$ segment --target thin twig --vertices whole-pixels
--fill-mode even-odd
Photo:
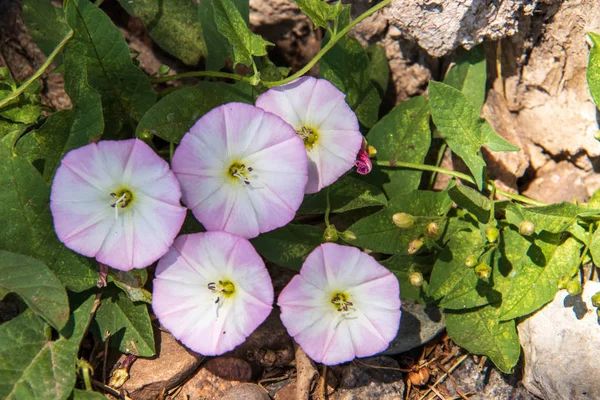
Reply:
[[[463,355],[453,366],[449,368],[447,372],[442,375],[425,393],[424,395],[419,398],[419,400],[423,400],[432,390],[432,388],[435,388],[438,384],[443,382],[447,376],[455,370],[469,355],[469,353]]]

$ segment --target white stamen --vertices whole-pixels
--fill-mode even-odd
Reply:
[[[118,218],[118,210],[121,204],[122,202],[123,204],[126,194],[126,192],[122,194],[112,206],[114,207],[115,211],[115,220],[119,219]]]

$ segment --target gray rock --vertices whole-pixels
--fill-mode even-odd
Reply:
[[[537,398],[529,393],[520,382],[520,377],[517,373],[512,375],[502,374],[488,361],[482,370],[469,356],[452,374],[458,388],[463,394],[472,393],[469,397],[470,400],[533,400]],[[455,387],[448,379],[444,383],[449,393],[454,396],[458,395]]]
[[[527,389],[536,395],[547,400],[579,400],[600,398],[600,386],[597,379],[600,375],[600,327],[596,310],[591,303],[591,297],[600,290],[600,283],[588,280],[581,295],[573,297],[563,290],[556,295],[553,301],[538,312],[518,325],[519,336],[523,350],[525,366],[523,383]]]
[[[221,400],[269,400],[270,398],[268,394],[262,389],[258,385],[249,383],[242,383],[227,390],[221,398]]]
[[[564,201],[568,201],[572,202],[576,199],[580,202],[587,202],[589,195],[584,179],[589,174],[567,161],[561,161],[557,163],[550,161],[543,167],[537,171],[537,176],[529,185],[523,194],[532,198],[549,203],[554,203]]]
[[[328,397],[332,400],[360,400],[367,399],[390,400],[402,399],[404,394],[405,386],[401,371],[387,368],[399,368],[399,364],[393,358],[382,356],[362,359],[353,362],[332,368],[333,372],[339,376],[339,385],[337,390],[333,395]]]
[[[519,19],[522,14],[529,14],[533,12],[534,8],[531,1],[521,0],[504,0],[499,2],[494,0],[394,0],[389,13],[390,23],[400,30],[405,38],[415,41],[432,56],[439,57],[446,55],[461,46],[471,48],[485,39],[496,40],[513,35],[518,31]]]
[[[425,307],[425,306],[410,300],[402,300],[402,314],[399,332],[396,338],[391,342],[389,347],[383,354],[390,355],[402,353],[417,347],[428,342],[445,329],[445,321],[443,315],[438,309],[431,307]]]

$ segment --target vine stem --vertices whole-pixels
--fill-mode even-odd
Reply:
[[[281,80],[275,81],[260,81],[257,76],[251,77],[242,76],[238,74],[214,71],[194,71],[157,78],[150,80],[153,84],[166,82],[168,81],[191,77],[214,77],[231,79],[248,83],[254,86],[261,84],[268,88],[285,84],[290,82],[304,75],[343,37],[355,26],[376,12],[388,5],[393,0],[384,0],[371,8],[349,23],[346,27],[336,34],[332,36],[331,40],[322,48],[312,60],[301,69],[294,74]]]
[[[170,75],[158,78],[152,79],[151,83],[155,84],[180,79],[191,77],[212,77],[232,79],[234,80],[241,81],[252,84],[254,81],[249,77],[244,76],[237,74],[215,71],[192,71],[179,74]]]
[[[476,184],[475,180],[470,176],[460,172],[447,169],[441,167],[423,164],[403,162],[398,161],[392,163],[385,161],[376,161],[375,164],[382,167],[401,168],[441,173],[458,178],[471,183]],[[527,204],[535,206],[544,206],[548,204],[517,194],[507,192],[498,188],[492,182],[487,182],[486,187],[490,190],[495,190],[497,194]]]
[[[14,91],[12,92],[6,97],[0,100],[0,108],[4,107],[12,100],[17,97],[26,90],[28,86],[29,86],[41,76],[50,65],[54,59],[58,54],[64,47],[73,36],[74,32],[70,31],[67,35],[58,45],[51,53],[46,60],[38,70],[26,81]]]
[[[327,187],[326,192],[326,207],[324,219],[325,221],[326,227],[329,227],[330,225],[329,217],[330,215],[331,207],[330,200],[330,196],[329,187]]]
[[[334,36],[330,40],[317,54],[312,60],[301,69],[294,74],[284,79],[277,81],[260,82],[266,87],[270,87],[282,85],[290,82],[304,75],[343,37],[355,26],[376,12],[388,5],[393,0],[384,0],[368,10],[352,21],[347,26]]]

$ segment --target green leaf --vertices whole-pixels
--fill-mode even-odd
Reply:
[[[26,25],[34,41],[47,57],[67,35],[71,31],[66,22],[63,9],[55,6],[50,2],[45,0],[23,0],[22,6],[23,8],[23,17]],[[63,59],[60,53],[55,59],[55,63],[58,63]]]
[[[24,92],[19,96],[17,98],[13,99],[0,109],[0,116],[7,119],[18,123],[29,124],[35,123],[41,115],[41,105],[39,93],[41,89],[40,83],[36,81],[26,88]],[[10,94],[13,90],[16,83],[11,80],[9,81],[0,81],[0,99],[2,99]]]
[[[52,114],[41,128],[31,134],[26,135],[18,144],[18,153],[24,155],[35,165],[42,165],[44,180],[50,184],[61,160],[68,151],[89,144],[93,139],[97,139],[103,134],[104,124],[102,112],[102,102],[99,93],[89,86],[87,71],[84,64],[80,62],[77,52],[66,52],[64,63],[66,69],[65,76],[65,88],[73,103],[72,109],[60,111]]]
[[[225,64],[227,59],[231,59],[233,56],[231,47],[228,41],[219,30],[215,21],[214,4],[214,0],[205,0],[200,2],[198,9],[198,16],[202,29],[202,33],[204,38],[206,55],[206,66],[207,70],[220,70]],[[232,0],[235,6],[248,26],[249,21],[249,4],[248,0]]]
[[[132,302],[125,293],[110,285],[105,292],[95,315],[95,320],[98,326],[102,341],[104,341],[108,332],[110,336],[109,342],[111,346],[126,354],[132,354],[143,357],[150,357],[155,355],[155,347],[154,338],[151,321],[149,315],[147,305],[142,302]]]
[[[65,248],[58,240],[55,235],[49,205],[50,190],[39,173],[24,157],[14,154],[13,146],[20,134],[20,130],[14,130],[0,141],[0,185],[3,189],[0,193],[0,221],[9,221],[0,232],[0,248],[9,251],[37,258],[44,262],[68,288],[74,291],[82,291],[95,286],[98,275],[97,271],[93,268],[89,260]]]
[[[278,265],[299,271],[309,253],[322,243],[323,230],[315,226],[307,225],[299,225],[289,224],[281,228],[262,234],[256,238],[250,240],[259,254],[268,260]]]
[[[302,12],[306,14],[312,21],[316,30],[318,27],[329,28],[327,21],[337,20],[342,10],[342,4],[340,0],[334,4],[329,4],[323,0],[294,0]]]
[[[198,64],[205,51],[200,22],[197,18],[198,10],[198,3],[193,0],[118,0],[122,7],[131,15],[141,19],[153,39],[161,48],[185,63],[193,66]]]
[[[370,80],[377,89],[382,99],[385,94],[389,83],[390,71],[388,60],[384,47],[378,44],[373,44],[366,48],[366,52],[371,62],[371,73]]]
[[[486,68],[486,63],[483,45],[479,45],[468,51],[463,52],[456,62],[447,73],[445,78],[444,83],[455,88],[463,93],[469,99],[476,110],[481,110],[485,100],[487,75]]]
[[[425,280],[423,286],[417,288],[410,283],[409,276],[412,272],[419,272],[425,275],[431,271],[433,264],[433,260],[428,257],[423,257],[407,255],[395,255],[379,263],[389,269],[397,278],[400,284],[400,294],[401,298],[416,301],[423,304],[427,304],[427,298],[426,294],[428,290],[428,284]]]
[[[34,399],[39,400],[58,400],[65,399],[72,391],[76,381],[76,372],[75,365],[80,342],[87,328],[95,296],[91,296],[76,309],[72,315],[66,328],[61,332],[62,336],[57,341],[50,341],[46,334],[46,325],[42,320],[29,310],[0,326],[0,387],[0,397],[10,400]],[[71,335],[66,336],[67,330]]]
[[[243,84],[229,84],[204,81],[195,86],[179,90],[164,97],[141,119],[136,131],[136,136],[140,136],[142,132],[148,132],[170,142],[179,143],[184,134],[189,131],[190,127],[207,112],[220,105],[232,102],[242,102],[250,104],[254,103],[250,86]]]
[[[367,137],[370,145],[374,146],[377,151],[376,159],[385,161],[398,160],[405,162],[423,163],[431,143],[431,134],[429,124],[430,109],[427,99],[422,96],[417,96],[395,107],[370,130]],[[375,165],[368,178],[382,184],[384,189],[390,198],[418,189],[421,180],[422,172],[415,170],[380,167]]]
[[[499,370],[505,373],[511,373],[520,356],[520,346],[514,321],[500,322],[498,318],[499,310],[491,306],[485,306],[474,310],[465,312],[446,312],[446,326],[448,334],[455,343],[473,353],[488,356]]]
[[[592,42],[592,46],[589,57],[587,73],[587,80],[590,92],[597,107],[600,107],[600,35],[592,32],[587,32],[588,36]]]
[[[447,245],[441,253],[435,263],[430,280],[428,295],[434,299],[442,299],[439,306],[446,309],[460,309],[478,307],[498,300],[489,283],[479,280],[473,269],[465,265],[466,258],[471,255],[479,256],[483,249],[482,236],[478,230],[459,232],[452,236]]]
[[[329,190],[331,212],[339,213],[356,209],[373,206],[380,206],[387,205],[387,200],[383,192],[376,187],[356,178],[349,176],[343,176],[328,188],[324,189],[317,193],[305,195],[304,200],[298,212],[302,214],[315,214],[324,213],[326,209],[326,204],[327,190]]]
[[[560,233],[568,230],[577,220],[577,216],[589,210],[568,202],[562,202],[546,206],[536,207],[522,207],[515,204],[509,204],[506,209],[506,218],[509,223],[518,227],[522,221],[526,220],[534,223],[535,227],[535,232],[547,231],[553,233]]]
[[[435,124],[441,132],[452,151],[462,158],[474,177],[480,190],[483,186],[483,178],[485,163],[480,152],[480,148],[485,142],[481,132],[479,113],[464,94],[458,90],[441,82],[429,81],[429,94],[432,117]]]
[[[451,199],[460,207],[470,212],[476,217],[478,221],[484,224],[488,222],[490,215],[490,211],[493,204],[491,200],[484,196],[479,192],[465,185],[458,185],[449,189],[448,192]]]
[[[30,309],[45,319],[58,330],[62,329],[69,319],[69,307],[67,295],[64,287],[60,281],[44,263],[31,257],[0,250],[0,291],[17,293],[25,302]]]
[[[138,302],[140,301],[151,304],[152,300],[152,294],[147,290],[143,288],[147,280],[147,269],[136,269],[129,271],[121,271],[113,269],[110,269],[108,275],[108,281],[114,283],[119,288],[125,292],[130,300],[134,302]]]
[[[98,392],[86,391],[87,390],[74,389],[70,397],[69,395],[69,400],[107,400],[107,397]]]
[[[497,152],[507,151],[511,152],[520,151],[519,147],[514,145],[496,133],[492,127],[487,120],[483,120],[481,124],[481,134],[484,142],[487,147],[491,150]]]
[[[106,124],[105,131],[108,138],[118,138],[124,123],[131,124],[139,121],[142,117],[156,102],[156,94],[146,75],[138,68],[134,66],[127,43],[118,29],[104,12],[87,0],[71,0],[66,3],[65,13],[68,23],[74,32],[74,36],[65,48],[65,58],[72,56],[72,66],[65,65],[65,88],[69,91],[69,75],[76,64],[79,69],[85,69],[90,86],[99,92],[102,98],[103,110]],[[78,78],[74,77],[70,81],[76,84]]]
[[[223,0],[213,1],[213,9],[216,26],[223,36],[228,40],[232,47],[233,53],[233,63],[234,67],[238,64],[249,66],[253,65],[253,56],[265,56],[267,53],[266,47],[274,44],[264,40],[261,36],[253,33],[248,27],[246,22],[235,5],[232,0]]]
[[[267,57],[269,56],[265,56],[260,58],[260,64],[259,68],[261,79],[265,81],[277,81],[282,79],[288,76],[292,68],[286,67],[278,67]]]
[[[512,267],[510,271],[510,287],[507,292],[503,294],[502,306],[500,310],[500,320],[508,320],[530,314],[552,300],[558,291],[558,280],[564,275],[572,276],[578,271],[580,252],[582,246],[576,239],[570,238],[561,243],[560,235],[554,235],[542,232],[525,254],[521,253],[513,254],[513,241],[522,240],[517,238],[517,232],[507,237],[506,248],[506,255]]]
[[[327,79],[346,95],[346,102],[355,112],[360,123],[368,129],[375,125],[378,119],[379,108],[381,101],[377,90],[371,82],[371,63],[364,49],[356,39],[347,37],[337,42],[334,47],[323,56],[319,65],[321,77]]]
[[[452,204],[447,192],[414,191],[391,199],[387,208],[379,212],[362,219],[351,226],[348,230],[352,231],[356,237],[352,244],[378,252],[389,254],[406,253],[408,244],[412,240],[421,236],[426,225],[433,220],[437,220],[448,212]],[[411,229],[400,229],[393,223],[392,216],[399,211],[413,215],[417,221]]]
[[[589,249],[594,263],[596,265],[600,265],[600,229],[596,229],[592,235],[591,240],[589,245]]]

